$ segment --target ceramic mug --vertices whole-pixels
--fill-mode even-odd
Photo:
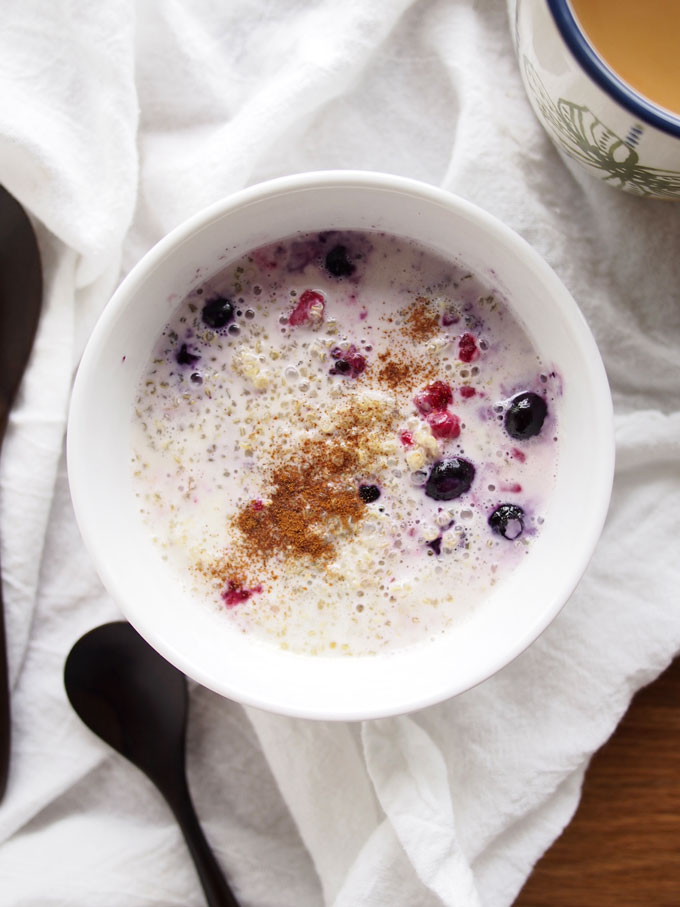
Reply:
[[[522,80],[535,114],[568,164],[574,162],[607,184],[642,197],[680,200],[680,116],[652,102],[622,79],[603,61],[581,29],[569,0],[509,0],[509,9]]]

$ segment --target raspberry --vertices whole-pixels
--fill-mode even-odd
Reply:
[[[356,353],[349,356],[347,356],[345,360],[349,365],[354,377],[364,371],[366,367],[366,359],[360,354]]]
[[[440,380],[438,380],[427,386],[415,396],[413,401],[417,409],[422,415],[426,415],[432,412],[443,412],[453,401],[453,393],[449,384]]]
[[[222,593],[222,598],[228,607],[233,607],[250,599],[254,593],[262,593],[262,586],[259,584],[251,589],[247,589],[237,582],[233,580],[229,580],[226,588]]]
[[[325,301],[321,293],[311,290],[305,290],[301,295],[296,306],[289,316],[289,324],[293,326],[297,326],[305,322],[318,323],[323,320]]]
[[[473,335],[469,333],[463,333],[459,340],[459,359],[464,362],[468,363],[479,357],[479,353],[477,347],[476,341]]]
[[[434,437],[440,439],[456,439],[460,434],[460,420],[456,414],[445,411],[429,413],[426,417],[426,420]]]

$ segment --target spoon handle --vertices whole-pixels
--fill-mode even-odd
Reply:
[[[172,791],[164,792],[167,801],[178,821],[192,858],[209,907],[240,907],[227,882],[223,872],[216,859],[199,823],[184,775],[181,783],[175,783]]]
[[[9,770],[10,752],[10,703],[9,678],[3,602],[2,595],[2,582],[0,574],[0,801],[3,797],[6,789]]]

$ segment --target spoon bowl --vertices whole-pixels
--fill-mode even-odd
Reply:
[[[72,647],[65,664],[64,683],[69,701],[86,726],[145,773],[163,795],[178,821],[195,864],[209,907],[239,907],[201,829],[190,797],[185,770],[185,740],[188,710],[188,695],[186,677],[150,647],[128,622],[120,621],[100,626],[88,632]]]

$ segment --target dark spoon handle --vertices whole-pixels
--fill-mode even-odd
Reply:
[[[176,783],[171,792],[163,792],[180,826],[197,871],[209,907],[240,907],[228,884],[199,823],[189,792],[185,778],[182,776],[182,783]]]
[[[9,673],[3,597],[2,590],[2,572],[0,564],[0,801],[3,799],[7,784],[9,771],[11,727],[9,678]],[[0,448],[1,450],[7,425],[9,412],[9,404],[4,398],[0,400]]]
[[[0,799],[1,801],[6,789],[9,771],[10,751],[10,709],[9,676],[2,590],[1,571],[0,573]]]

